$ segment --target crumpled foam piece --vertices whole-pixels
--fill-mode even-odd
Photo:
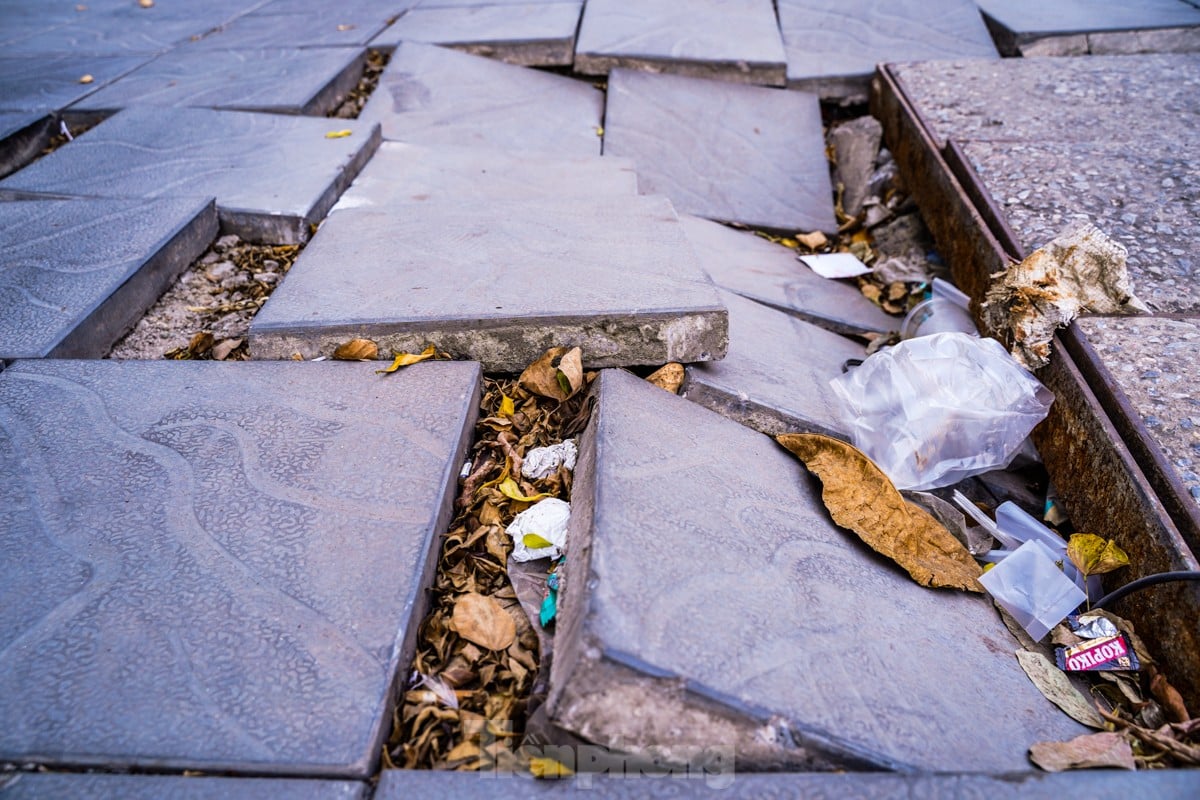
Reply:
[[[537,480],[546,478],[554,474],[560,465],[569,470],[573,470],[575,466],[578,452],[574,440],[569,439],[554,445],[532,449],[525,455],[522,464],[521,473],[526,479]]]
[[[514,550],[511,556],[514,561],[523,562],[543,558],[556,558],[565,550],[570,512],[570,504],[556,498],[546,498],[516,515],[512,523],[505,529],[514,542]],[[524,540],[525,534],[534,534],[552,543],[551,547],[531,548],[525,545]]]

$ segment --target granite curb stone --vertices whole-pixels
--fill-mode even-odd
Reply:
[[[156,800],[169,797],[173,800],[294,800],[364,800],[368,797],[367,784],[358,782],[273,778],[236,778],[197,776],[83,774],[67,773],[17,773],[6,778],[0,776],[0,799],[5,800]]]

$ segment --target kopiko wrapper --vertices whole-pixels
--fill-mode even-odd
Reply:
[[[1135,671],[1141,669],[1136,655],[1129,646],[1123,635],[1114,636],[1092,639],[1070,647],[1057,647],[1056,652],[1056,659],[1059,669],[1070,672],[1097,671]]]

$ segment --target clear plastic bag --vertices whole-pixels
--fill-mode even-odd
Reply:
[[[1009,465],[1033,427],[1047,415],[1054,396],[1020,365],[995,340],[952,332],[914,338],[872,355],[862,365],[831,381],[831,387],[842,402],[842,414],[854,443],[882,469],[899,489],[924,490],[951,485],[968,477]]]
[[[1035,641],[1041,641],[1049,631],[1083,602],[1087,596],[1057,567],[1053,554],[1039,540],[1029,540],[980,577],[979,581],[1002,607],[1008,611]]]

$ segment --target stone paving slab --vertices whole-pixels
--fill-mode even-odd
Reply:
[[[576,198],[583,200],[600,196],[637,195],[637,180],[632,163],[625,159],[589,157],[559,159],[478,148],[443,147],[431,148],[397,142],[384,142],[333,209],[372,208],[403,209],[414,202],[491,200],[499,203]]]
[[[573,63],[576,34],[584,3],[558,2],[435,8],[418,7],[408,12],[372,41],[372,47],[394,48],[403,40],[445,45],[470,53],[496,58],[512,64],[536,66],[569,66]]]
[[[0,359],[54,357],[102,357],[196,258],[200,257],[217,234],[217,213],[211,200],[188,199],[110,200],[36,200],[0,203],[0,301],[6,310],[0,318]]]
[[[339,800],[362,800],[368,796],[366,784],[361,782],[275,778],[235,778],[195,776],[79,774],[65,773],[19,773],[7,778],[0,778],[0,798],[7,800],[157,800],[164,798],[175,800]]]
[[[17,111],[59,111],[114,81],[147,62],[150,58],[143,56],[83,56],[66,55],[45,57],[0,57],[0,110]],[[87,84],[80,81],[88,74],[93,77]]]
[[[818,433],[849,440],[848,432],[838,413],[839,403],[828,382],[842,374],[847,359],[865,359],[865,347],[800,319],[728,292],[721,292],[721,301],[729,311],[729,350],[724,360],[687,366],[681,396],[760,432],[772,435],[784,433]]]
[[[39,156],[52,139],[57,127],[53,116],[42,112],[14,112],[0,111],[0,178],[14,172]]]
[[[267,47],[303,48],[335,46],[364,46],[386,27],[386,21],[374,13],[361,16],[342,12],[338,3],[328,7],[323,14],[301,13],[267,13],[267,9],[245,15],[209,33],[199,40],[181,45],[186,49],[256,49]]]
[[[667,195],[680,211],[716,220],[789,231],[836,230],[819,103],[815,95],[672,75],[659,75],[614,68],[608,81],[604,153],[634,159],[642,192]]]
[[[377,88],[358,119],[382,124],[384,138],[426,145],[476,146],[567,156],[597,155],[600,151],[600,131],[604,99],[600,91],[585,82],[422,43],[406,42],[396,48]]]
[[[1,181],[0,190],[91,196],[130,197],[215,196],[223,229],[250,241],[284,244],[306,241],[312,224],[319,222],[379,144],[378,126],[360,121],[315,119],[206,109],[135,107],[119,112],[60,149]],[[325,133],[345,129],[353,131],[349,137],[329,139]]]
[[[1008,55],[1078,55],[1129,52],[1178,52],[1200,49],[1200,30],[1188,30],[1200,28],[1200,10],[1180,0],[1062,0],[1050,4],[1034,0],[977,0],[1002,52]]]
[[[72,106],[71,111],[113,111],[132,106],[187,106],[286,114],[324,115],[336,108],[357,85],[363,73],[366,51],[360,48],[338,48],[305,49],[176,50],[161,56]]]
[[[797,260],[794,252],[747,232],[688,215],[681,215],[681,221],[702,267],[719,287],[786,312],[833,332],[851,335],[898,330],[900,319],[889,316],[868,300],[851,284],[823,279]]]
[[[598,403],[582,443],[572,496],[571,554],[558,625],[547,710],[554,724],[589,742],[639,753],[656,746],[663,762],[685,761],[700,748],[721,747],[736,758],[738,770],[877,767],[926,771],[1024,771],[1028,747],[1036,741],[1069,739],[1086,731],[1042,697],[1012,656],[1018,646],[985,596],[925,589],[831,521],[804,466],[769,438],[618,370],[608,370],[599,377]]]
[[[475,418],[481,374],[476,364],[423,364],[382,382],[371,364],[64,361],[18,362],[0,374],[0,531],[0,719],[0,761],[36,764],[366,778],[377,766],[397,671],[407,669],[436,558],[438,536],[449,522],[456,481]]]
[[[641,0],[633,5],[624,0],[588,0],[580,27],[574,68],[583,74],[606,75],[616,66],[749,83],[782,86],[786,79],[786,56],[771,0],[700,0],[683,4],[670,0]]]
[[[1028,253],[1054,239],[1075,216],[1085,216],[1126,247],[1135,294],[1156,313],[1200,313],[1200,288],[1195,279],[1200,263],[1200,163],[1178,144],[1152,140],[1148,142],[1083,143],[967,142],[962,148],[983,185]]]
[[[159,19],[154,9],[141,9],[132,3],[130,8],[83,15],[76,21],[25,35],[4,45],[6,56],[68,55],[116,56],[121,55],[152,55],[164,52],[194,36],[199,36],[221,23],[210,15],[180,16],[169,19]]]
[[[332,214],[251,325],[251,347],[257,358],[330,355],[340,343],[359,336],[374,339],[385,357],[389,350],[417,353],[431,343],[452,355],[480,361],[488,371],[520,371],[551,346],[581,346],[588,367],[712,360],[723,356],[727,346],[727,317],[712,285],[699,268],[672,208],[663,198],[597,198],[589,203],[462,201],[417,203],[403,213],[354,208]]]
[[[824,97],[865,94],[867,80],[879,62],[912,61],[965,58],[994,59],[998,55],[974,0],[778,0],[779,21],[788,60],[787,76],[788,86],[817,89]]]

